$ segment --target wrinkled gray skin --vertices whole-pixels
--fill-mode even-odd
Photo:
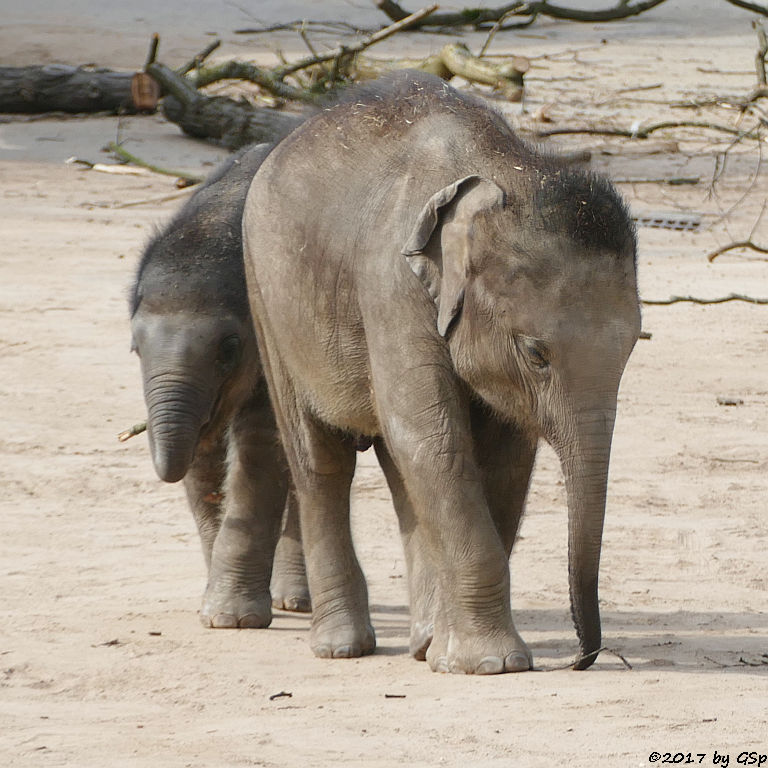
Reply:
[[[354,436],[371,435],[392,490],[406,550],[412,616],[411,651],[438,671],[486,674],[529,669],[532,658],[511,617],[508,561],[522,512],[538,438],[548,439],[560,458],[568,493],[570,604],[580,644],[576,668],[590,666],[601,644],[598,574],[611,440],[620,378],[640,330],[633,225],[623,204],[607,181],[566,168],[525,145],[495,112],[431,77],[407,72],[388,79],[311,119],[276,148],[254,178],[244,212],[245,263],[253,314],[278,421],[298,495],[313,614],[311,644],[318,657],[350,657],[372,652],[375,642],[368,611],[366,585],[352,547],[349,524],[349,491],[355,463]]]
[[[286,508],[290,479],[263,376],[246,294],[242,252],[242,211],[250,181],[272,146],[259,145],[237,155],[218,168],[168,225],[154,237],[145,250],[131,295],[131,322],[133,347],[140,357],[148,419],[148,437],[157,475],[166,482],[184,481],[189,504],[198,527],[208,571],[208,582],[200,612],[202,623],[212,627],[266,627],[271,621],[271,605],[290,610],[309,611],[309,602],[294,494]],[[282,533],[275,553],[284,508]]]

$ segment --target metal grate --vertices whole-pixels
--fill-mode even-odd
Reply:
[[[638,227],[643,227],[679,231],[699,231],[702,225],[701,215],[697,214],[663,213],[656,214],[645,214],[632,216]]]

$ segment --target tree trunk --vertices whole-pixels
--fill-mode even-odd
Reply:
[[[56,111],[74,113],[108,111],[113,112],[121,111],[136,112],[131,93],[132,73],[117,72],[105,69],[92,69],[63,65],[47,65],[16,68],[12,67],[0,67],[0,113],[42,113]]]

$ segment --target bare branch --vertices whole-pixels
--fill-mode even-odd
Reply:
[[[281,67],[274,70],[274,77],[280,80],[293,73],[320,63],[334,60],[344,56],[358,53],[375,44],[403,30],[414,27],[421,21],[431,14],[439,7],[436,3],[420,10],[373,34],[360,42],[347,46],[342,46],[323,54],[306,58],[290,65]]]
[[[742,138],[748,137],[757,138],[753,130],[745,131],[733,127],[702,121],[663,121],[648,126],[635,129],[629,129],[606,127],[601,128],[595,127],[562,127],[542,130],[536,132],[536,136],[543,137],[570,134],[583,134],[616,136],[639,139],[647,138],[656,131],[673,128],[702,128],[726,133]]]
[[[692,296],[671,296],[670,298],[661,300],[651,300],[641,299],[641,303],[645,305],[656,306],[664,306],[682,302],[688,302],[702,305],[717,304],[733,301],[741,301],[754,304],[763,305],[768,304],[768,298],[756,298],[740,294],[732,293],[723,297],[711,299],[705,299]]]
[[[710,263],[713,261],[719,256],[732,250],[741,249],[749,249],[762,254],[768,254],[768,248],[756,244],[749,240],[733,242],[714,251],[707,255],[707,259]]]
[[[614,7],[605,10],[589,11],[573,9],[551,4],[546,0],[540,0],[539,2],[513,3],[496,8],[468,8],[452,13],[438,13],[431,15],[429,19],[418,22],[414,27],[423,27],[470,26],[495,25],[504,17],[515,15],[528,17],[542,15],[554,18],[586,23],[611,21],[638,15],[666,1],[664,0],[642,0],[632,5],[626,0],[619,0]],[[394,21],[402,20],[409,12],[393,0],[375,0],[375,5]]]
[[[755,56],[755,64],[758,82],[759,86],[766,86],[765,56],[768,52],[768,38],[764,29],[761,23],[757,21],[753,21],[752,25],[757,34],[758,40],[758,49]]]
[[[185,185],[192,185],[200,183],[204,177],[184,172],[160,167],[143,160],[129,152],[114,142],[109,142],[107,148],[125,162],[148,170],[159,174],[173,176],[185,182]]]
[[[746,10],[763,15],[768,16],[768,8],[746,0],[726,0],[726,2]]]
[[[203,61],[209,57],[221,44],[221,40],[215,40],[208,45],[205,49],[180,68],[176,70],[179,75],[185,75],[195,68],[199,68]]]

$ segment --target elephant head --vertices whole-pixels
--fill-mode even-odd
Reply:
[[[517,425],[534,441],[543,436],[557,452],[565,476],[569,513],[569,579],[572,615],[581,644],[576,668],[586,668],[593,662],[602,643],[598,599],[598,575],[611,444],[620,378],[640,331],[634,229],[625,207],[609,184],[597,177],[567,172],[549,160],[536,168],[513,167],[518,176],[498,181],[476,175],[464,176],[436,192],[423,208],[402,251],[436,303],[438,332],[446,338],[456,371],[469,387],[503,418]]]
[[[132,319],[133,348],[140,356],[145,399],[148,411],[147,429],[153,462],[158,476],[166,482],[176,482],[185,476],[194,458],[199,442],[209,433],[216,433],[231,416],[233,406],[243,400],[253,373],[253,362],[256,357],[252,330],[237,317],[230,314],[211,315],[168,307],[164,300],[161,309],[153,302],[144,300],[139,306]]]

